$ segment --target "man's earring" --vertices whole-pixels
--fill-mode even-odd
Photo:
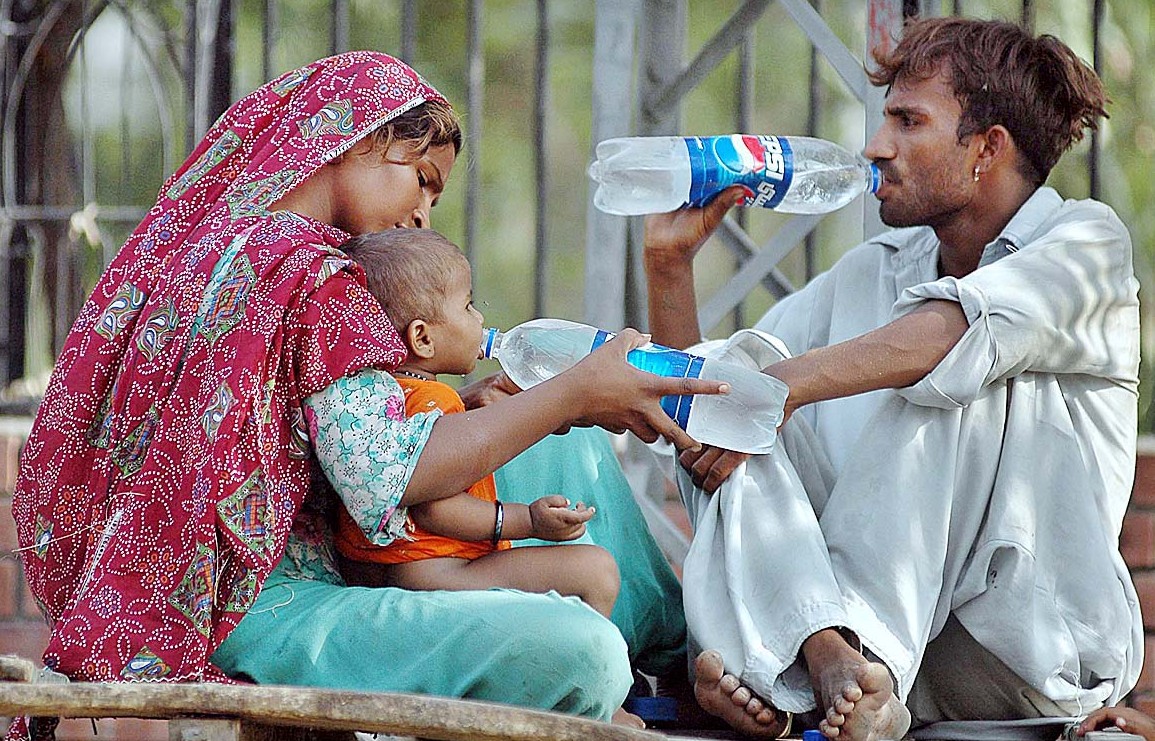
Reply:
[[[974,182],[978,182],[980,179],[980,170],[978,165],[976,165],[973,174],[973,178]]]

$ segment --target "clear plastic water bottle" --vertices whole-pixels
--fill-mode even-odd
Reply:
[[[661,376],[701,378],[726,382],[732,387],[728,394],[669,396],[662,398],[662,407],[689,435],[702,443],[737,451],[756,454],[768,453],[774,445],[777,427],[781,423],[788,387],[777,378],[736,364],[701,357],[651,343],[630,352],[626,360],[636,367]],[[495,328],[487,329],[483,337],[481,355],[486,358],[497,359],[510,379],[522,389],[528,389],[568,369],[614,335],[587,325],[559,319],[534,319],[503,333]]]
[[[829,141],[806,137],[733,135],[709,137],[632,137],[604,140],[596,146],[596,159],[589,168],[589,176],[599,184],[594,197],[595,206],[607,213],[625,215],[669,212],[688,205],[700,207],[729,186],[742,185],[746,190],[745,206],[758,206],[791,213],[825,213],[843,207],[864,191],[875,193],[881,183],[881,174],[874,164]]]

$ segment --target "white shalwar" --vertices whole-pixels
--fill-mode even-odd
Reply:
[[[816,706],[806,672],[798,658],[803,639],[823,627],[849,626],[896,677],[898,696],[907,699],[928,642],[940,633],[950,613],[983,646],[1032,687],[1064,707],[1086,711],[1117,700],[1134,686],[1142,665],[1143,629],[1133,583],[1118,551],[1118,537],[1134,478],[1140,321],[1129,234],[1111,209],[1094,201],[1064,201],[1052,188],[1036,191],[984,253],[980,267],[964,278],[938,277],[938,240],[930,228],[894,230],[856,247],[827,272],[772,308],[755,327],[779,337],[794,355],[862,335],[935,299],[958,302],[970,327],[945,359],[915,386],[807,405],[784,426],[775,451],[742,464],[714,497],[706,495],[675,467],[696,534],[684,567],[684,592],[692,649],[718,648],[729,671],[778,708],[799,713]]]

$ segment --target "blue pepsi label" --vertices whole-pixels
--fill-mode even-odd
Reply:
[[[731,135],[727,136],[685,138],[690,157],[692,175],[689,202],[690,206],[702,206],[723,190],[734,185],[742,185],[747,193],[742,205],[773,208],[781,202],[792,181],[794,167],[792,150],[787,139],[774,136]]]
[[[641,348],[634,349],[627,354],[627,362],[641,370],[666,377],[683,378],[699,378],[702,370],[704,358],[652,343]],[[661,405],[663,409],[682,429],[686,429],[690,412],[695,396],[691,395],[667,395],[662,398]],[[592,343],[591,352],[613,337],[611,333],[599,329]]]

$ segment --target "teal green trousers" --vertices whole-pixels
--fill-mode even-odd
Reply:
[[[258,683],[417,693],[501,702],[606,719],[620,706],[632,683],[631,665],[655,675],[684,665],[685,628],[679,583],[649,534],[604,431],[583,429],[545,439],[497,472],[497,489],[502,500],[525,502],[555,492],[598,508],[582,541],[597,543],[614,553],[622,576],[621,594],[609,622],[576,598],[499,589],[470,592],[420,592],[389,588],[359,588],[286,578],[279,568],[270,576],[252,609],[212,657],[212,662],[230,676],[245,676]]]

